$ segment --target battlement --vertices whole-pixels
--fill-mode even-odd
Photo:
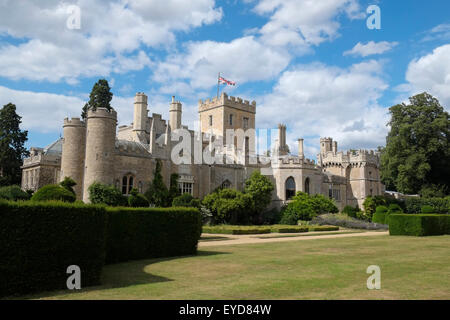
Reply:
[[[346,163],[350,164],[359,163],[370,163],[378,165],[379,163],[379,153],[372,150],[367,150],[359,149],[361,150],[347,151],[346,153],[342,152],[337,152],[336,154],[333,152],[328,152],[322,155],[322,164],[334,165],[332,164],[338,165]]]
[[[252,101],[251,104],[248,100],[244,100],[241,98],[232,96],[228,96],[226,93],[222,93],[222,94],[219,98],[215,97],[211,99],[208,98],[204,101],[200,99],[198,103],[199,105],[199,112],[206,111],[218,107],[225,106],[234,108],[242,110],[248,112],[252,113],[256,113],[256,101]]]
[[[64,127],[70,126],[74,126],[85,127],[86,125],[86,123],[82,120],[80,118],[76,117],[69,119],[71,118],[66,117],[64,120],[63,128]]]
[[[134,101],[135,105],[137,103],[147,104],[148,100],[147,94],[146,96],[143,92],[138,92],[137,94],[136,92],[135,99],[135,103]]]
[[[95,111],[90,109],[88,112],[87,118],[109,118],[115,120],[117,120],[117,112],[113,109],[111,107],[111,111],[109,111],[105,108],[97,108]]]

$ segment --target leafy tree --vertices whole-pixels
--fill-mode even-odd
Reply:
[[[409,194],[424,194],[428,196],[436,192],[440,194],[449,192],[450,174],[450,129],[449,115],[440,104],[438,100],[427,93],[423,93],[410,98],[410,104],[399,104],[390,108],[391,119],[388,124],[391,128],[386,140],[386,147],[382,149],[381,166],[382,182],[390,189]]]
[[[162,167],[161,161],[158,158],[156,164],[153,181],[150,184],[148,189],[145,193],[145,196],[149,202],[157,207],[168,207],[172,204],[169,201],[169,192],[165,184],[164,185],[163,177],[161,173]]]
[[[252,197],[254,204],[254,218],[263,214],[265,210],[271,202],[271,195],[274,188],[272,183],[269,178],[263,175],[259,171],[255,171],[251,174],[250,178],[245,181],[245,187],[244,192]]]
[[[190,193],[185,193],[181,195],[174,198],[172,204],[173,207],[193,207],[200,208],[201,201],[200,200],[193,197]]]
[[[178,181],[180,176],[176,173],[172,173],[170,177],[170,185],[168,193],[168,203],[171,204],[176,197],[180,196],[180,192],[178,188]]]
[[[29,155],[29,152],[25,149],[24,144],[27,140],[28,131],[24,131],[20,130],[21,118],[16,112],[16,105],[9,103],[0,110],[0,185],[6,185],[21,184],[21,167],[23,158]]]
[[[73,179],[69,177],[65,177],[60,183],[61,186],[67,190],[75,194],[75,190],[74,192],[73,188],[76,184],[76,183]]]
[[[248,224],[250,221],[250,217],[249,212],[254,211],[254,203],[251,195],[247,194],[231,189],[221,189],[206,196],[203,200],[202,204],[211,212],[213,224],[227,223],[234,224]]]
[[[88,110],[94,111],[98,108],[105,108],[109,111],[113,110],[110,104],[112,99],[113,95],[110,87],[107,80],[103,79],[99,79],[94,85],[91,91],[89,101],[83,106],[81,117],[86,120]]]
[[[335,205],[333,201],[329,199],[322,195],[315,195],[311,196],[307,194],[302,192],[298,192],[292,199],[292,200],[282,211],[282,217],[280,222],[281,224],[296,225],[299,220],[305,221],[309,221],[318,215],[326,213],[337,213],[338,209]]]

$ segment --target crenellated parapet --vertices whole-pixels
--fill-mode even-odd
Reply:
[[[320,155],[319,156],[324,167],[329,166],[336,166],[372,164],[379,167],[380,158],[380,154],[372,150],[360,150],[356,150],[344,152],[340,152],[334,153],[333,150]]]
[[[67,117],[64,119],[63,128],[66,127],[70,126],[79,127],[85,127],[86,125],[86,123],[82,120],[81,119],[76,117],[70,118]]]
[[[251,102],[247,100],[243,100],[242,98],[232,96],[228,96],[226,93],[222,93],[222,94],[219,98],[215,97],[211,99],[202,100],[200,99],[198,103],[199,107],[199,112],[206,111],[218,107],[225,106],[256,114],[256,101]]]

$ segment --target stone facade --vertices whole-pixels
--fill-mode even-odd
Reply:
[[[78,183],[75,189],[78,199],[89,202],[88,187],[94,182],[113,185],[127,195],[133,187],[144,193],[152,179],[157,160],[161,161],[164,180],[168,186],[171,173],[179,173],[179,189],[183,192],[189,192],[195,197],[201,198],[220,187],[242,190],[246,179],[256,170],[269,177],[275,186],[272,198],[272,207],[282,207],[296,191],[325,195],[334,199],[341,210],[347,204],[360,207],[367,196],[382,194],[385,190],[380,181],[379,164],[379,155],[373,151],[363,151],[339,152],[335,141],[330,138],[321,139],[320,153],[315,161],[304,157],[303,139],[298,139],[299,151],[297,155],[290,154],[286,141],[286,125],[278,124],[278,137],[269,157],[258,156],[255,152],[255,127],[256,103],[229,96],[224,93],[219,97],[199,102],[200,134],[182,125],[182,104],[173,97],[169,107],[169,121],[164,120],[160,114],[148,114],[148,98],[143,92],[135,95],[133,124],[117,127],[117,115],[115,111],[103,109],[89,110],[86,121],[77,118],[65,119],[63,126],[64,137],[45,149],[31,148],[31,157],[24,159],[22,185],[23,189],[37,189],[46,184],[57,183],[68,175]],[[195,161],[208,150],[217,162]],[[189,152],[179,146],[184,139],[189,139]],[[223,141],[223,145],[213,148],[215,141]],[[235,160],[238,153],[240,161],[228,162],[229,158]],[[237,133],[233,136],[229,134],[230,130]],[[180,155],[176,161],[174,155]]]

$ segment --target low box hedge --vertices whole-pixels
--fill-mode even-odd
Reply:
[[[273,226],[271,230],[276,233],[302,233],[307,232],[309,231],[308,227],[304,226]]]
[[[70,265],[78,265],[81,270],[81,287],[99,284],[102,267],[104,263],[105,251],[105,234],[107,221],[106,212],[103,207],[64,203],[60,202],[16,202],[0,201],[0,296],[31,293],[41,291],[60,289],[66,289],[67,278],[71,275],[66,273],[67,269]]]
[[[202,231],[203,233],[218,234],[224,234],[243,235],[260,234],[264,234],[271,233],[271,228],[262,226],[243,226],[223,225],[219,225],[215,226],[203,226]]]
[[[395,214],[389,216],[389,229],[390,235],[426,236],[450,234],[450,215],[428,214]]]
[[[196,254],[198,241],[201,234],[201,216],[198,209],[192,208],[122,208],[107,208],[108,218],[106,257],[106,263],[112,263],[133,260]]]
[[[311,226],[310,228],[309,226],[309,231],[314,231],[318,232],[325,231],[338,231],[339,229],[339,227],[337,226]]]

